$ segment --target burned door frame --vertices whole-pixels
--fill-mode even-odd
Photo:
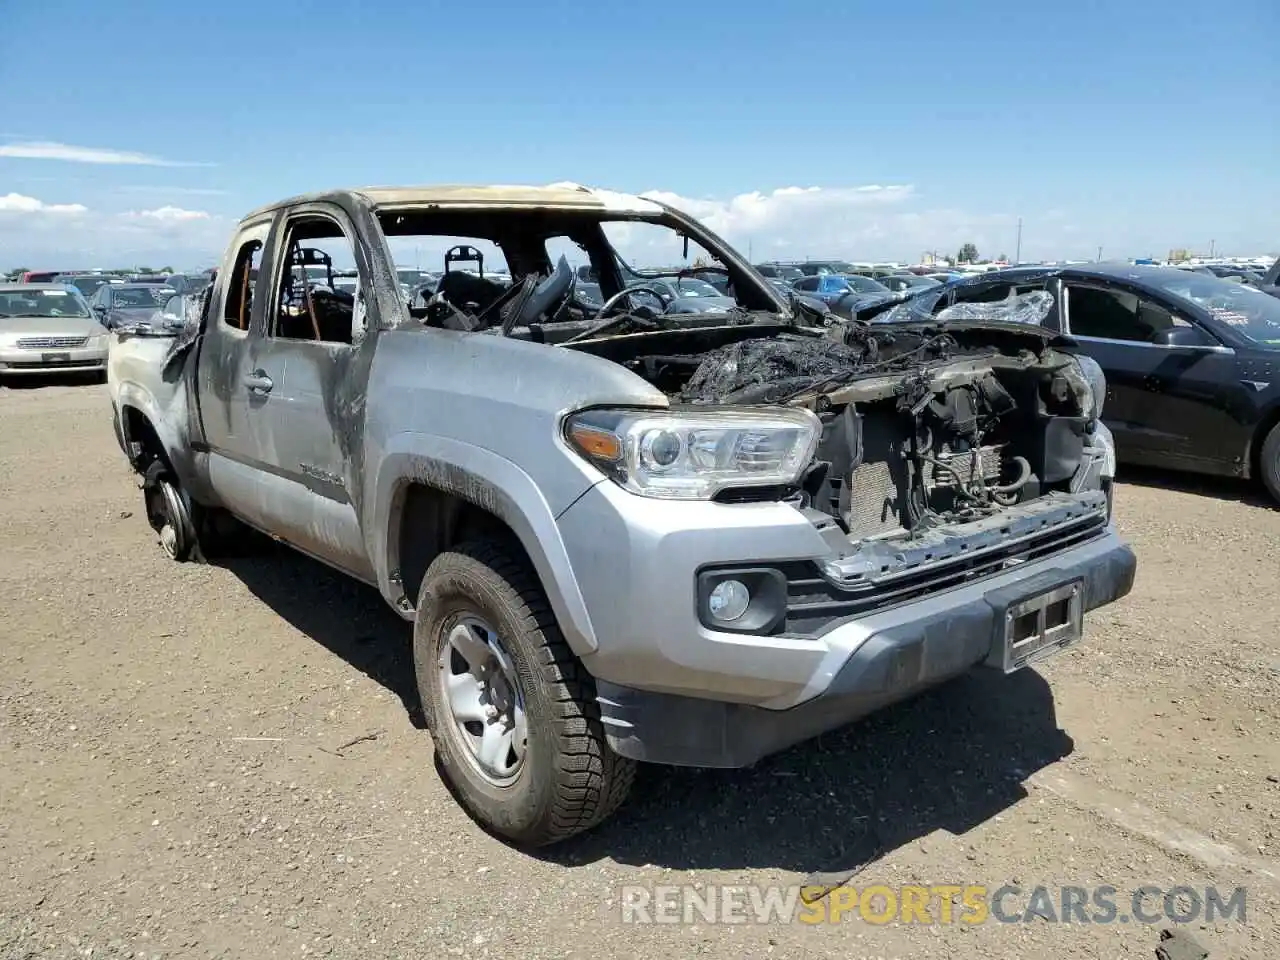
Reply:
[[[261,317],[264,311],[263,281],[271,267],[270,246],[273,218],[268,217],[242,226],[230,246],[210,299],[198,361],[196,392],[200,411],[201,449],[208,457],[209,484],[216,499],[224,504],[234,504],[236,514],[252,526],[270,530],[272,519],[262,495],[260,480],[264,466],[269,460],[270,432],[265,422],[275,401],[269,390],[253,389],[249,378],[264,365]],[[245,328],[227,323],[227,308],[236,294],[231,285],[247,280],[237,270],[247,245],[258,243],[258,276],[254,281],[250,310]],[[251,254],[243,269],[251,270],[253,258]]]
[[[275,533],[296,548],[370,583],[374,579],[362,533],[359,505],[357,450],[363,439],[363,405],[357,399],[367,381],[369,361],[380,324],[376,297],[370,296],[369,260],[352,215],[336,203],[317,200],[280,211],[269,239],[271,266],[267,301],[271,305],[260,317],[262,337],[272,353],[284,359],[284,379],[275,389],[281,403],[272,421],[273,442],[263,487],[267,492]],[[349,343],[278,336],[277,321],[294,228],[303,221],[327,220],[337,231],[332,240],[344,239],[356,263],[357,288]]]

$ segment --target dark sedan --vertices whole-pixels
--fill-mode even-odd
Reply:
[[[1102,416],[1114,435],[1120,461],[1218,475],[1261,479],[1272,496],[1280,501],[1280,301],[1249,286],[1194,271],[1124,264],[1091,264],[1059,268],[1025,268],[986,274],[911,298],[919,312],[936,312],[954,303],[990,303],[1035,290],[1049,290],[1055,303],[1044,323],[1069,335],[1079,351],[1097,360],[1107,377],[1106,401]]]
[[[685,313],[726,312],[736,307],[736,300],[724,295],[712,284],[698,277],[660,277],[640,279],[628,284],[628,288],[639,288],[650,291],[661,298],[663,313]]]
[[[149,320],[176,291],[169,287],[148,283],[130,283],[126,284],[110,284],[100,287],[90,302],[93,311],[103,325],[110,329],[123,324]]]
[[[912,274],[893,274],[876,278],[878,282],[893,292],[905,292],[914,293],[940,285],[939,281],[927,276],[919,276]]]
[[[868,277],[857,275],[822,274],[803,277],[793,283],[793,288],[797,293],[823,301],[835,313],[842,316],[851,316],[854,311],[863,308],[870,303],[890,302],[897,298],[893,291],[878,281]]]

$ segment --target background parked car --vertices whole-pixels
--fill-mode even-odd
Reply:
[[[662,312],[676,313],[722,312],[733,308],[737,302],[732,298],[724,295],[714,285],[699,277],[664,277],[660,278],[644,278],[628,284],[628,288],[641,287],[661,294]]]
[[[177,274],[169,276],[165,285],[180,294],[197,293],[201,291],[211,283],[213,271],[188,274]]]
[[[171,297],[177,292],[171,287],[149,283],[128,283],[124,284],[108,284],[99,288],[90,302],[93,312],[104,326],[110,329],[121,324],[148,320]]]
[[[26,284],[41,284],[54,282],[61,272],[57,271],[26,271],[21,275],[20,282]]]
[[[930,277],[911,274],[895,274],[884,276],[879,278],[878,282],[894,293],[904,292],[914,292],[938,286],[939,281]]]
[[[1206,266],[1210,273],[1220,278],[1256,285],[1261,276],[1254,271],[1241,266],[1230,264],[1211,264]]]
[[[88,372],[104,373],[109,337],[78,291],[62,283],[0,285],[0,378],[22,375]]]
[[[857,268],[854,264],[841,260],[814,260],[796,264],[797,268],[806,276],[817,276],[825,274],[833,274],[844,275],[853,273]]]
[[[789,284],[804,276],[804,272],[794,265],[772,263],[755,264],[756,270],[768,280],[779,280]]]
[[[598,307],[603,305],[604,299],[600,285],[592,281],[577,280],[574,290],[575,297],[584,304]]]
[[[895,295],[889,288],[872,278],[855,275],[822,274],[803,277],[793,283],[793,289],[800,294],[823,301],[833,312],[843,316],[850,316],[853,311],[868,301],[880,302],[894,299]]]
[[[103,274],[58,274],[55,282],[72,286],[76,288],[80,294],[86,298],[92,297],[100,287],[118,278]]]

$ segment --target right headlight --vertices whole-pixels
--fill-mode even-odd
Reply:
[[[821,423],[814,413],[799,406],[676,411],[590,410],[568,417],[564,434],[570,446],[625,489],[642,496],[665,499],[706,500],[729,488],[778,486],[797,482],[811,462],[821,435]]]

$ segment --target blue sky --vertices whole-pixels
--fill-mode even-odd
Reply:
[[[793,8],[751,0],[599,5],[554,0],[468,4],[390,0],[364,8],[328,1],[189,5],[139,0],[107,9],[92,0],[45,0],[8,5],[0,41],[0,267],[125,259],[193,266],[213,260],[235,218],[258,204],[306,190],[377,183],[576,181],[673,197],[754,254],[906,260],[972,240],[983,254],[1014,253],[1017,218],[1024,219],[1023,258],[1164,255],[1172,246],[1250,254],[1280,250],[1275,201],[1280,180],[1280,5],[1273,0],[1240,0],[1229,7],[1187,2],[963,3],[813,3]]]

